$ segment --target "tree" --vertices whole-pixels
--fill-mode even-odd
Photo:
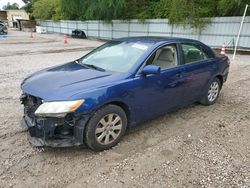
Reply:
[[[93,10],[89,9],[89,12],[86,16],[87,19],[91,14],[89,14],[92,10],[93,11],[95,19],[102,20],[109,20],[107,21],[114,19],[118,19],[122,17],[122,11],[125,5],[125,0],[97,0],[97,1],[94,5],[93,3],[96,1],[91,1],[92,3],[92,6],[90,6],[92,9]]]
[[[154,8],[155,18],[168,18],[171,10],[172,0],[160,0],[160,1],[156,3]]]
[[[122,11],[125,5],[125,0],[72,0],[60,0],[60,4],[63,18],[73,20],[79,19],[84,20],[88,19],[93,20],[110,20],[120,18],[122,17]]]
[[[89,4],[90,0],[60,0],[60,7],[62,14],[63,19],[71,20],[75,20],[79,19],[83,20],[84,18],[84,14],[86,13],[87,9],[88,6],[89,8]]]
[[[32,14],[35,18],[44,19],[42,20],[50,19],[59,20],[61,17],[61,10],[59,6],[59,0],[37,0],[34,2],[33,9],[34,9]]]
[[[34,0],[22,0],[25,4],[23,7],[23,8],[26,12],[31,14],[33,11]]]
[[[170,24],[174,24],[189,25],[194,28],[202,29],[209,22],[211,17],[218,16],[237,16],[242,15],[246,4],[250,0],[177,0],[22,0],[26,3],[25,9],[37,18],[44,19],[61,19],[59,18],[70,20],[102,20],[109,21],[115,19],[121,19],[125,20],[132,19],[137,19],[142,20],[156,18],[167,18]],[[250,16],[250,11],[246,14]]]
[[[3,10],[14,10],[19,9],[19,5],[16,3],[10,4],[8,1],[7,5],[3,6]]]
[[[172,0],[171,6],[168,18],[170,24],[187,24],[194,28],[197,28],[202,29],[209,21],[209,17],[214,14],[212,12],[214,11],[211,5],[212,4],[210,0]]]
[[[231,1],[225,0],[220,0],[218,5],[219,7],[220,12],[219,16],[241,16],[243,15],[246,4],[249,4],[250,6],[250,1],[248,0],[229,0]],[[250,11],[248,11],[246,15],[250,15]]]

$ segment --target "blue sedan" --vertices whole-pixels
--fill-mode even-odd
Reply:
[[[20,98],[24,107],[24,114],[21,126],[28,128],[28,136],[30,143],[36,146],[67,147],[85,144],[93,150],[99,151],[111,148],[119,142],[127,129],[138,124],[154,118],[167,112],[198,101],[205,105],[210,105],[215,103],[222,87],[227,78],[230,63],[228,57],[223,55],[217,55],[211,48],[196,40],[177,38],[143,37],[132,37],[113,40],[95,49],[78,60],[43,70],[33,74],[25,79],[20,86],[23,92]]]

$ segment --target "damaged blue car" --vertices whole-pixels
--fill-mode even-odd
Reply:
[[[131,37],[112,40],[97,48],[81,58],[71,62],[39,71],[29,76],[22,82],[21,87],[23,93],[20,98],[24,108],[24,115],[22,121],[22,127],[28,128],[28,136],[30,143],[36,146],[64,147],[77,146],[85,144],[90,148],[97,151],[108,149],[116,145],[121,139],[128,128],[152,119],[167,112],[195,102],[200,102],[205,105],[215,104],[223,85],[227,78],[230,61],[226,55],[217,55],[211,48],[196,40],[177,38],[145,37]]]

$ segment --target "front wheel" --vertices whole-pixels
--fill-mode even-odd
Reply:
[[[215,103],[219,96],[221,88],[221,83],[219,79],[217,78],[215,78],[210,84],[205,94],[205,95],[202,100],[201,103],[205,105],[211,105]]]
[[[85,143],[92,149],[96,151],[100,151],[104,150],[109,149],[117,144],[121,139],[125,132],[127,125],[127,118],[125,113],[121,107],[114,105],[107,105],[100,109],[96,111],[96,112],[90,120],[87,125],[85,132]]]

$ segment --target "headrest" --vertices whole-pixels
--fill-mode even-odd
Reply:
[[[187,57],[188,59],[193,60],[197,60],[201,58],[201,56],[200,51],[196,50],[190,50],[189,52],[188,50]]]
[[[157,59],[158,60],[162,61],[166,61],[173,62],[174,60],[174,56],[172,50],[170,49],[165,48],[164,50],[163,48],[159,55]]]

